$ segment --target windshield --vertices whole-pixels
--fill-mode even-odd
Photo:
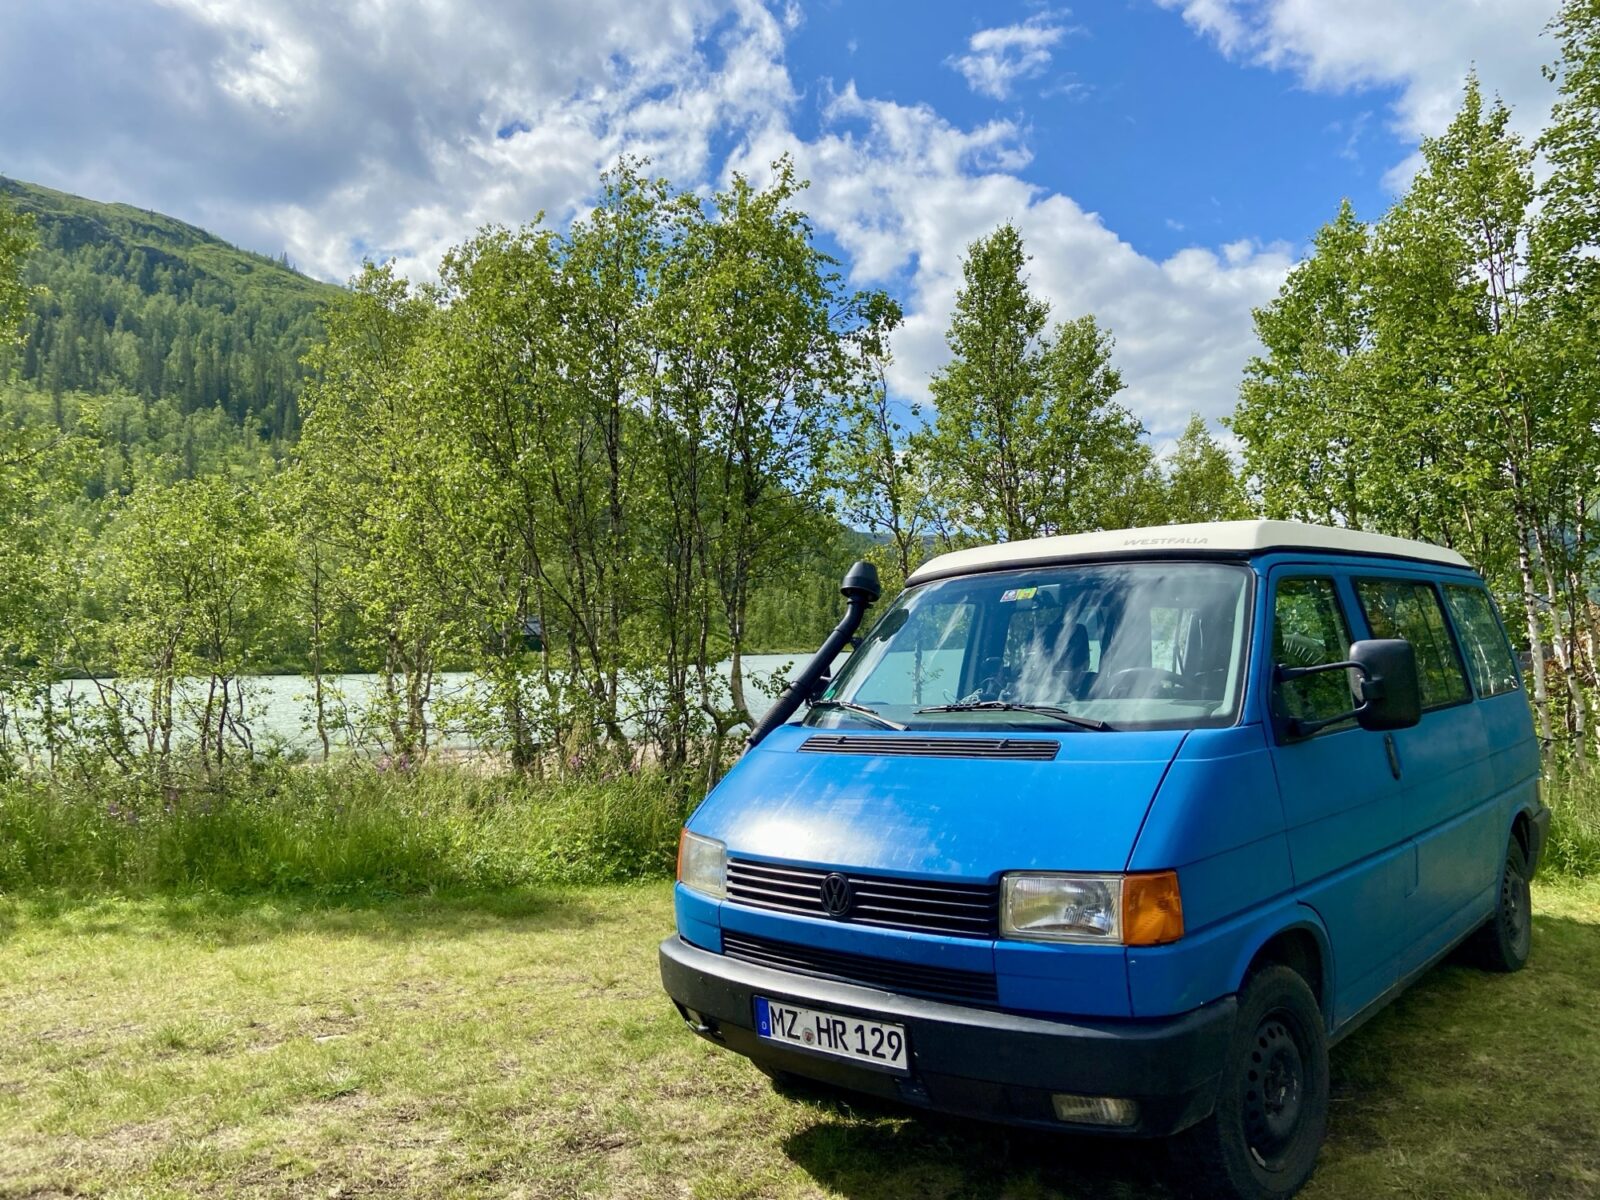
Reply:
[[[869,707],[882,718],[915,729],[1034,727],[1069,732],[1101,724],[1110,729],[1194,728],[1232,724],[1237,716],[1244,677],[1245,639],[1252,573],[1242,566],[1188,562],[1149,562],[1048,567],[953,578],[908,589],[897,597],[805,720],[810,726],[852,728],[883,723],[845,705]],[[1088,719],[1069,726],[1061,714]]]

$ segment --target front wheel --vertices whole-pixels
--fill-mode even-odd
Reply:
[[[1472,948],[1479,964],[1488,970],[1510,972],[1519,970],[1526,964],[1531,950],[1532,928],[1531,893],[1526,858],[1519,844],[1513,839],[1509,844],[1502,872],[1495,911],[1490,920],[1474,936]]]
[[[1237,1019],[1220,1080],[1216,1105],[1211,1117],[1174,1138],[1175,1162],[1197,1195],[1235,1200],[1276,1200],[1294,1195],[1311,1176],[1326,1132],[1329,1077],[1325,1026],[1315,998],[1306,981],[1293,969],[1275,964],[1253,974],[1240,994]]]

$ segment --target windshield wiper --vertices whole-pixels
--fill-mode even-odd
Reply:
[[[832,699],[823,699],[815,702],[810,706],[811,710],[824,709],[839,709],[865,717],[883,727],[899,731],[906,731],[908,726],[885,717],[872,708],[851,702]]]
[[[1113,727],[1104,721],[1075,714],[1056,706],[1039,704],[1019,703],[997,700],[987,700],[927,707],[916,710],[917,714],[932,713],[954,713],[976,711],[1020,711],[1040,714],[1074,726],[1100,732],[1113,731]]]

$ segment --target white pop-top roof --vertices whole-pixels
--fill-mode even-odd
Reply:
[[[1419,541],[1334,527],[1286,521],[1242,520],[1083,533],[982,546],[941,555],[915,569],[907,583],[972,572],[1036,565],[1082,558],[1135,557],[1146,555],[1249,555],[1288,548],[1407,558],[1457,566],[1471,565],[1456,551]]]

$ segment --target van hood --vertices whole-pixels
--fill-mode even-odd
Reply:
[[[730,855],[886,873],[984,880],[1012,870],[1123,871],[1153,797],[1188,731],[1117,732],[1002,730],[936,736],[1046,740],[1060,745],[1053,762],[801,751],[800,747],[812,735],[837,733],[792,725],[780,728],[740,760],[690,819],[691,831],[724,841]]]

